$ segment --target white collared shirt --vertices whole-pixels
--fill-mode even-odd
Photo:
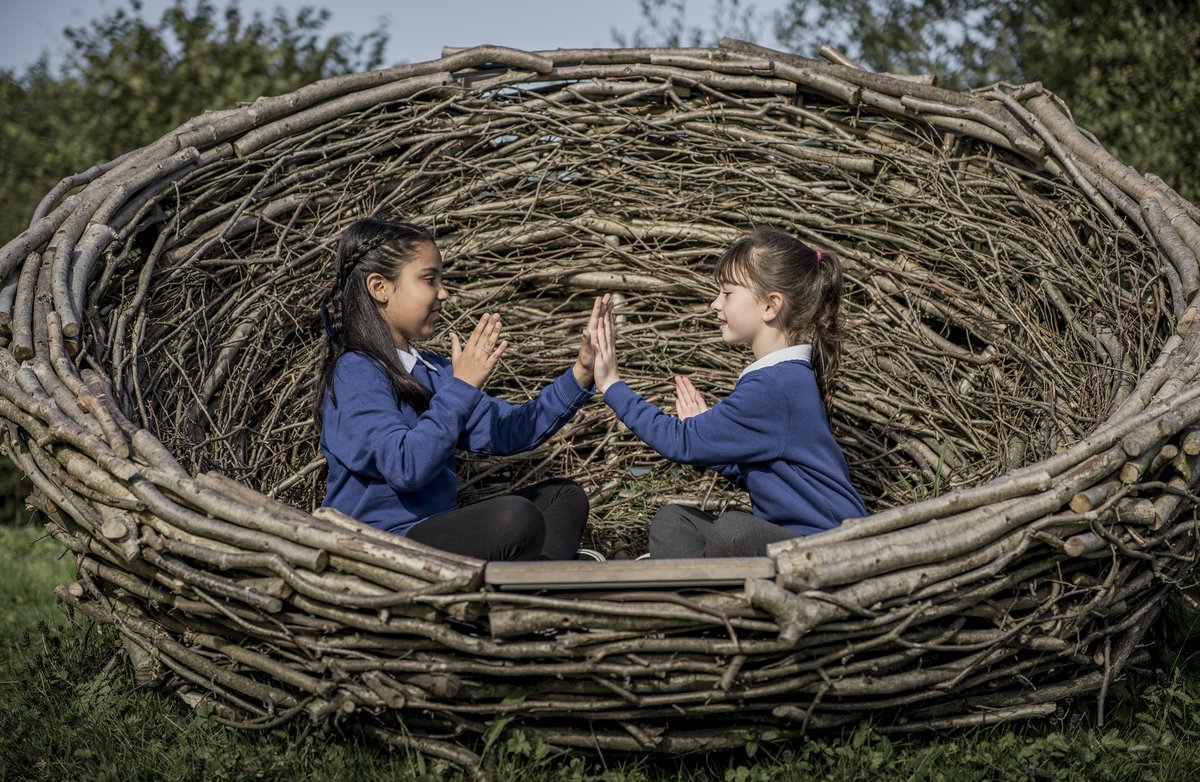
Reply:
[[[438,372],[438,367],[421,357],[417,351],[407,352],[397,347],[395,351],[405,370],[411,373],[414,366],[419,361],[427,367],[431,372]]]
[[[739,375],[739,380],[748,373],[774,365],[785,361],[800,360],[811,362],[812,344],[800,344],[779,349],[759,358],[746,367]]]

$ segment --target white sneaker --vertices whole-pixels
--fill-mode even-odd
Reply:
[[[650,559],[651,557],[650,553],[647,552],[635,558],[635,561],[642,560]]]
[[[601,553],[593,549],[585,548],[578,548],[576,560],[591,560],[599,562],[603,562],[606,561],[606,557]]]

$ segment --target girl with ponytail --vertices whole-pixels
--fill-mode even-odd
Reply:
[[[720,291],[712,304],[724,342],[751,346],[756,360],[743,370],[731,394],[710,409],[688,378],[675,376],[677,417],[669,416],[631,390],[618,376],[612,311],[603,312],[594,337],[596,383],[608,405],[635,434],[669,460],[712,467],[750,494],[752,513],[731,510],[717,516],[683,505],[668,505],[659,510],[650,525],[650,557],[727,557],[764,555],[770,543],[835,527],[847,518],[866,515],[865,507],[850,478],[846,460],[830,429],[827,414],[831,385],[839,363],[842,337],[839,312],[844,280],[839,261],[774,228],[760,228],[739,239],[718,259],[715,276]]]
[[[416,344],[433,336],[447,292],[442,281],[442,257],[429,231],[411,224],[368,218],[356,221],[344,232],[337,249],[335,283],[319,306],[328,341],[314,412],[329,473],[324,503],[366,523],[445,550],[486,559],[575,559],[588,513],[588,499],[580,486],[566,479],[554,479],[461,508],[457,502],[456,447],[484,453],[511,454],[535,448],[555,433],[592,396],[594,355],[589,332],[585,330],[576,362],[529,402],[515,406],[492,397],[481,390],[509,343],[500,339],[500,315],[484,314],[465,344],[453,332],[451,360],[417,350]],[[612,305],[608,296],[595,300],[588,328],[593,330]]]

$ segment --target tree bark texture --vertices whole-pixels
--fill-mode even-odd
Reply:
[[[1048,715],[1075,697],[1103,694],[1138,656],[1138,642],[1195,561],[1200,406],[1199,213],[1158,177],[1129,170],[1074,124],[1060,101],[1037,84],[948,92],[925,80],[868,73],[831,51],[820,61],[726,40],[718,49],[517,51],[495,47],[448,51],[437,61],[324,80],[287,95],[197,117],[153,143],[63,182],[45,197],[28,229],[0,249],[0,314],[8,349],[0,351],[0,414],[6,451],[30,478],[51,534],[77,558],[77,580],[57,592],[64,605],[119,628],[143,681],[166,681],[192,705],[215,698],[218,718],[257,728],[294,718],[366,720],[380,739],[473,766],[470,740],[507,717],[556,746],[673,753],[733,746],[758,729],[791,736],[870,716],[889,730],[940,729]],[[767,550],[773,574],[710,588],[662,585],[520,591],[489,584],[483,563],[382,533],[319,506],[324,476],[309,412],[323,343],[316,302],[332,281],[332,249],[347,224],[370,212],[431,226],[447,259],[448,329],[462,331],[484,308],[503,311],[512,346],[490,390],[514,401],[526,398],[569,365],[593,294],[618,293],[623,372],[649,399],[669,405],[671,374],[688,374],[703,391],[723,396],[748,358],[728,349],[704,320],[714,257],[753,224],[777,224],[845,263],[847,340],[831,421],[872,515]],[[520,457],[463,460],[465,502],[556,474],[574,475],[593,495],[592,537],[602,544],[644,540],[646,518],[630,512],[631,466],[662,463],[595,402],[542,449]],[[718,509],[741,497],[700,471],[678,469],[670,493]]]

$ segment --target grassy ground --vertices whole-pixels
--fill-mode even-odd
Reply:
[[[463,778],[460,770],[440,760],[388,750],[351,727],[325,729],[298,723],[260,734],[230,729],[159,692],[135,689],[112,629],[76,625],[54,605],[53,587],[71,578],[71,564],[37,527],[0,527],[0,779],[11,780],[434,780]],[[1187,672],[1189,643],[1179,633],[1168,642],[1172,651],[1156,679],[1125,682],[1112,695],[1109,726],[1093,728],[1086,703],[1060,721],[923,737],[889,738],[866,725],[785,747],[749,743],[740,751],[679,759],[569,755],[550,749],[511,727],[495,736],[483,757],[492,779],[654,782],[661,780],[725,780],[732,782],[823,779],[840,780],[1188,780],[1200,778],[1200,677],[1166,674],[1167,666]]]

